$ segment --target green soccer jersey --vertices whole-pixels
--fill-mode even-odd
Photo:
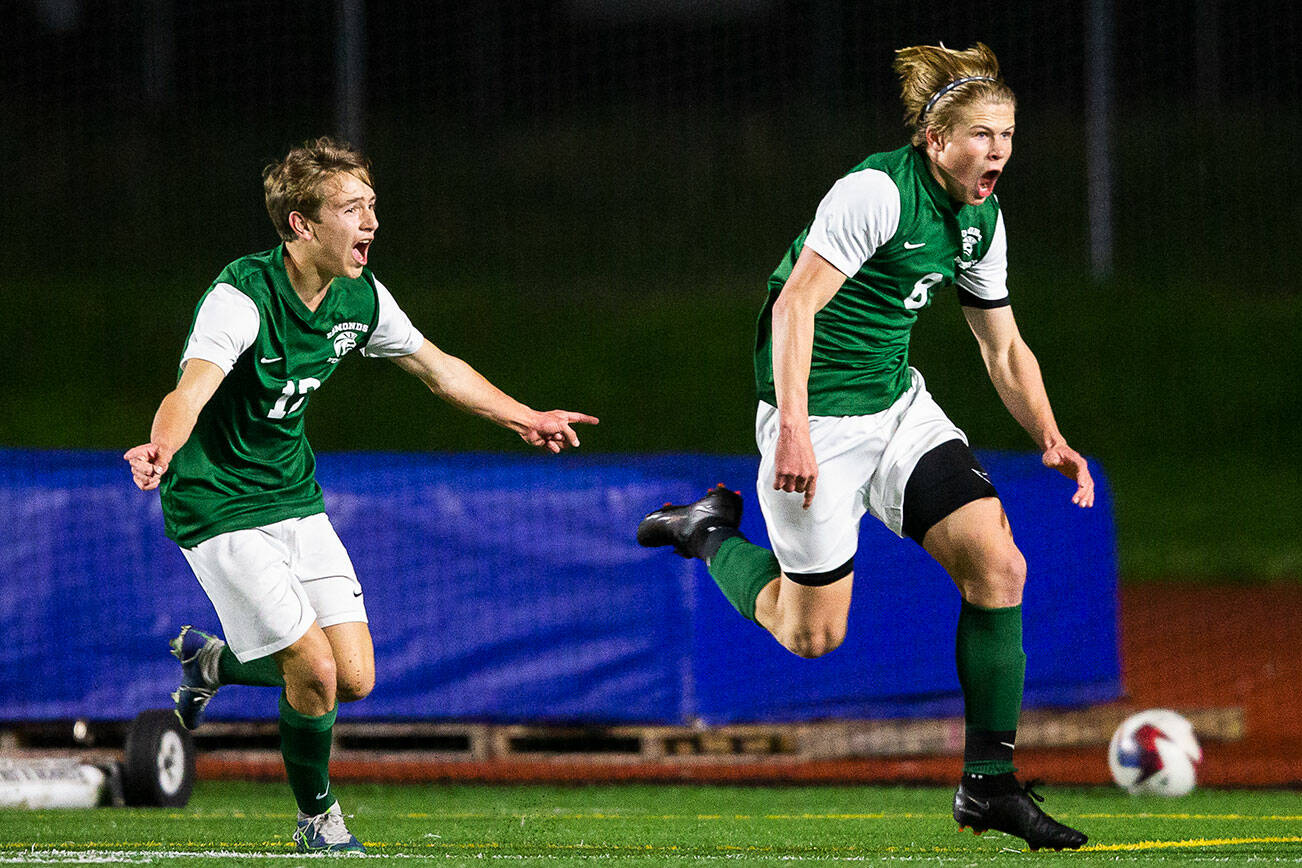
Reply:
[[[315,459],[305,435],[304,416],[312,394],[326,382],[344,356],[355,349],[369,356],[398,356],[414,352],[424,341],[385,289],[366,268],[359,279],[335,278],[316,312],[309,310],[292,288],[286,271],[283,246],[240,259],[227,266],[200,300],[181,363],[196,358],[215,363],[228,374],[200,413],[190,438],[174,456],[160,487],[167,536],[187,548],[215,535],[324,511],[322,492],[314,477]]]
[[[890,406],[909,386],[908,359],[910,332],[920,310],[930,305],[934,293],[954,284],[962,304],[988,308],[1007,304],[1005,238],[999,206],[993,195],[978,207],[954,202],[928,171],[925,154],[909,145],[898,150],[871,155],[838,182],[821,202],[813,222],[795,239],[769,281],[767,298],[758,322],[754,361],[758,399],[777,406],[773,377],[772,308],[802,250],[808,246],[848,277],[842,287],[816,317],[808,388],[809,414],[838,416],[874,414]]]

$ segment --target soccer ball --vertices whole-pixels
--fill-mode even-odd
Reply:
[[[1202,758],[1202,752],[1189,721],[1176,712],[1165,709],[1150,709],[1130,716],[1119,725],[1111,739],[1108,758],[1110,770],[1116,783],[1132,794],[1154,794],[1166,796],[1182,796],[1193,790],[1196,780],[1196,768]]]

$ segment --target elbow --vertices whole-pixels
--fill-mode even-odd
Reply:
[[[995,383],[1024,384],[1039,378],[1038,366],[1033,355],[1025,345],[1012,344],[984,354],[985,364],[990,377]]]
[[[789,316],[790,308],[789,295],[785,292],[779,294],[773,305],[771,312],[772,319],[775,323],[779,321],[784,320]]]
[[[1010,367],[1009,361],[1010,357],[1006,350],[998,348],[994,348],[982,347],[982,356],[986,369],[990,372],[992,376],[1001,371],[1008,371]]]
[[[989,378],[996,388],[1015,382],[1015,378],[1008,354],[990,354],[984,356],[985,367]]]
[[[812,323],[816,311],[802,301],[796,294],[784,291],[779,295],[772,308],[772,318],[775,330],[781,325],[799,322],[807,318]]]
[[[1017,340],[1004,340],[1002,341],[980,341],[980,348],[983,359],[988,369],[992,371],[997,369],[1008,370],[1014,366],[1016,357],[1020,350],[1025,350],[1024,344],[1019,348]]]

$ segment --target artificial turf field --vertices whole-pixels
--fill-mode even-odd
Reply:
[[[991,831],[979,838],[959,831],[948,811],[951,791],[937,788],[600,786],[569,788],[526,786],[340,786],[340,795],[352,829],[370,850],[367,857],[443,865],[502,863],[514,865],[786,865],[794,863],[916,862],[971,865],[1009,860],[1071,860],[1073,864],[1302,862],[1302,792],[1201,790],[1181,799],[1134,798],[1110,788],[1047,790],[1049,812],[1091,834],[1082,852],[1030,854],[1020,841]],[[186,809],[107,809],[64,811],[0,811],[0,864],[120,863],[189,866],[247,864],[283,865],[332,857],[295,855],[290,838],[295,816],[284,785],[214,782],[200,784]]]

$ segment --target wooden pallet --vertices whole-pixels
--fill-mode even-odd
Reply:
[[[336,755],[415,755],[442,760],[542,760],[565,757],[597,762],[639,762],[692,761],[693,757],[718,761],[793,760],[798,761],[962,754],[964,735],[962,718],[834,721],[791,724],[753,724],[715,727],[491,725],[487,724],[344,722],[335,727]],[[1106,745],[1117,725],[1136,709],[1119,706],[1104,706],[1072,711],[1031,711],[1023,713],[1018,734],[1018,748],[1068,748]],[[194,734],[201,753],[276,747],[279,740],[275,722],[211,722]],[[1234,741],[1243,737],[1245,729],[1241,707],[1182,709],[1202,741]]]

